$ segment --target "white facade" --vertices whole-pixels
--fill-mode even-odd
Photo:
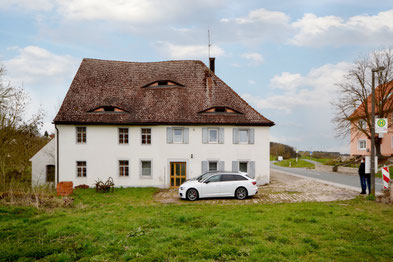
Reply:
[[[86,125],[86,143],[77,143],[76,125],[57,125],[59,138],[58,164],[59,174],[59,181],[72,181],[75,186],[82,184],[93,186],[96,180],[100,179],[105,182],[109,176],[113,178],[116,187],[145,187],[150,186],[164,188],[170,188],[170,162],[186,162],[186,179],[200,175],[202,171],[203,161],[215,161],[220,162],[220,167],[224,170],[231,171],[238,161],[252,163],[255,169],[255,178],[259,184],[269,183],[270,175],[269,159],[270,145],[270,127],[211,126],[183,126],[188,134],[188,143],[167,143],[167,126],[160,125],[154,126],[120,126]],[[223,128],[223,143],[203,144],[202,129],[208,127]],[[235,128],[245,128],[253,129],[254,137],[254,144],[244,143],[234,144],[233,139]],[[146,145],[141,143],[141,128],[151,128],[151,145]],[[129,176],[119,176],[119,164],[120,160],[128,160],[129,166]],[[151,161],[151,177],[142,177],[141,161]],[[128,144],[119,144],[119,128],[128,128]],[[78,177],[77,170],[77,161],[86,161],[86,177]]]
[[[54,138],[46,144],[42,149],[33,156],[30,160],[32,163],[32,185],[34,186],[44,184],[47,182],[47,166],[55,166],[55,156],[56,138]]]

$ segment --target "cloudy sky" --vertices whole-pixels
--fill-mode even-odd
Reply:
[[[332,123],[332,101],[336,98],[336,85],[350,67],[353,61],[373,50],[392,46],[393,40],[393,2],[389,0],[372,1],[356,0],[293,0],[271,1],[265,0],[251,1],[200,0],[196,1],[168,0],[0,0],[0,63],[6,66],[8,79],[16,86],[23,86],[32,98],[32,112],[40,106],[47,112],[43,131],[54,129],[51,123],[61,103],[83,57],[127,61],[157,61],[179,59],[199,59],[207,64],[207,32],[210,28],[212,45],[211,54],[216,57],[216,74],[234,89],[262,114],[277,124],[271,129],[272,141],[285,143],[303,150],[321,150],[349,152],[349,139],[344,140],[336,139]]]

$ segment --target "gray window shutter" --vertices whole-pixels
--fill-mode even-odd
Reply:
[[[173,128],[171,127],[167,127],[167,143],[173,143]]]
[[[232,171],[234,172],[238,172],[239,170],[239,162],[237,161],[232,161]]]
[[[255,130],[254,128],[250,128],[249,131],[249,144],[254,144],[255,136]]]
[[[202,128],[202,143],[205,144],[208,142],[208,128]]]
[[[255,178],[255,161],[250,161],[248,165],[248,174],[251,178]]]
[[[218,161],[218,171],[224,171],[224,167],[225,169],[224,165],[224,161]]]
[[[207,172],[208,170],[208,161],[202,161],[202,174]]]
[[[183,133],[184,144],[188,144],[189,142],[189,128],[185,128],[183,129],[184,135]]]
[[[233,128],[233,144],[239,144],[239,128]]]
[[[218,137],[218,142],[221,144],[225,143],[224,142],[224,128],[219,128]]]

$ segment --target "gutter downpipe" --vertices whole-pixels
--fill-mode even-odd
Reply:
[[[57,125],[55,125],[56,133],[56,163],[57,183],[59,183],[59,131],[57,127]]]

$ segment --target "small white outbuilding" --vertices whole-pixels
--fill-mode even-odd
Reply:
[[[51,139],[46,145],[33,156],[30,160],[32,163],[32,185],[34,186],[41,185],[47,183],[55,183],[55,154],[56,138]]]

